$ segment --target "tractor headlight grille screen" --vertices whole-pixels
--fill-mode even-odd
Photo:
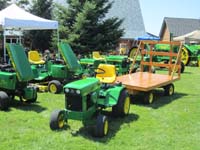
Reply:
[[[66,105],[68,106],[66,106],[68,110],[77,111],[82,111],[82,99],[81,95],[75,94],[68,94],[70,93],[66,94]]]

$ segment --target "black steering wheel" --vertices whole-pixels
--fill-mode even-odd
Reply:
[[[95,68],[95,74],[104,74],[106,71],[105,70],[101,68],[97,68],[96,70]]]

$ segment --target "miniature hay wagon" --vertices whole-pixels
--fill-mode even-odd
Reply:
[[[15,98],[14,97],[18,95],[21,101],[30,102],[35,102],[37,98],[37,91],[35,87],[33,86],[28,85],[28,82],[34,78],[33,71],[32,73],[31,67],[26,56],[25,51],[20,45],[14,44],[7,44],[6,48],[7,48],[8,53],[11,63],[12,64],[6,64],[0,65],[0,109],[4,110],[8,109],[10,100]]]
[[[136,54],[133,59],[133,67],[138,55],[141,55],[140,70],[140,72],[132,73],[130,68],[130,73],[126,75],[118,76],[116,81],[121,83],[128,89],[129,93],[130,94],[134,95],[139,93],[144,95],[144,97],[143,101],[146,103],[152,103],[154,98],[153,91],[154,89],[159,88],[163,88],[164,90],[165,95],[173,95],[174,91],[174,86],[173,82],[180,79],[181,59],[181,50],[182,44],[181,46],[179,42],[165,42],[145,41],[141,41],[136,53]],[[169,44],[170,46],[170,50],[166,52],[156,51],[154,49],[156,44]],[[167,64],[163,64],[156,62],[152,61],[154,56],[165,56],[169,57],[169,61]],[[166,74],[164,74],[152,73],[152,67],[164,67],[168,70]],[[179,49],[177,53],[173,52],[172,47],[174,46],[179,46]],[[144,68],[144,66],[148,66],[149,69],[148,72],[143,72]],[[146,43],[150,46],[150,50],[146,50],[145,47]],[[147,55],[149,55],[149,59],[147,62],[143,57]],[[171,60],[175,59],[175,62]]]
[[[67,123],[67,120],[70,119],[82,121],[84,126],[92,126],[93,132],[95,136],[100,137],[107,135],[108,131],[108,121],[107,116],[103,115],[103,109],[111,107],[112,109],[112,113],[116,116],[124,116],[129,113],[130,103],[130,99],[127,91],[123,85],[119,84],[113,84],[116,78],[116,73],[114,65],[100,64],[96,72],[96,78],[92,77],[80,80],[75,81],[65,85],[64,87],[65,97],[65,110],[56,110],[52,112],[50,120],[50,128],[53,130],[63,128],[64,124]]]

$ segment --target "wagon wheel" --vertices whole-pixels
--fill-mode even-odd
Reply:
[[[49,124],[51,129],[53,130],[62,129],[63,128],[65,123],[64,112],[61,110],[54,110],[51,114],[50,120],[50,124]]]
[[[170,84],[164,87],[164,95],[169,96],[170,96],[174,94],[174,85],[172,84]]]
[[[120,97],[119,97],[117,105],[113,106],[112,108],[112,112],[114,116],[123,116],[121,117],[128,115],[130,107],[130,98],[126,90],[122,90],[120,94]]]
[[[186,47],[183,47],[182,50],[181,56],[182,62],[185,64],[183,65],[187,65],[189,62],[189,52]]]
[[[154,99],[154,95],[152,91],[150,91],[145,93],[144,94],[144,99],[143,99],[145,104],[152,104]]]
[[[98,115],[97,118],[96,127],[95,125],[94,135],[97,137],[102,137],[108,134],[108,130],[109,126],[107,117],[103,115]]]
[[[62,90],[62,83],[61,85],[60,81],[56,80],[53,80],[49,82],[48,87],[48,91],[51,93],[56,94],[61,92]]]
[[[7,110],[9,106],[9,98],[7,94],[8,93],[6,93],[2,91],[0,91],[0,110]]]

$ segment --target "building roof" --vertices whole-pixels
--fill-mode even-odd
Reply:
[[[173,34],[174,37],[183,35],[198,29],[200,29],[200,19],[183,18],[175,18],[165,17],[163,21],[163,22],[160,32],[160,38],[164,31],[164,29],[167,25],[168,28],[170,33],[174,33]]]
[[[109,0],[111,3],[112,1],[114,2],[111,9],[109,11],[107,15],[108,18],[113,17],[117,17],[120,19],[124,19],[123,24],[122,22],[121,28],[123,28],[125,29],[125,33],[122,37],[122,39],[132,39],[136,37],[144,35],[146,33],[141,10],[139,0]]]

